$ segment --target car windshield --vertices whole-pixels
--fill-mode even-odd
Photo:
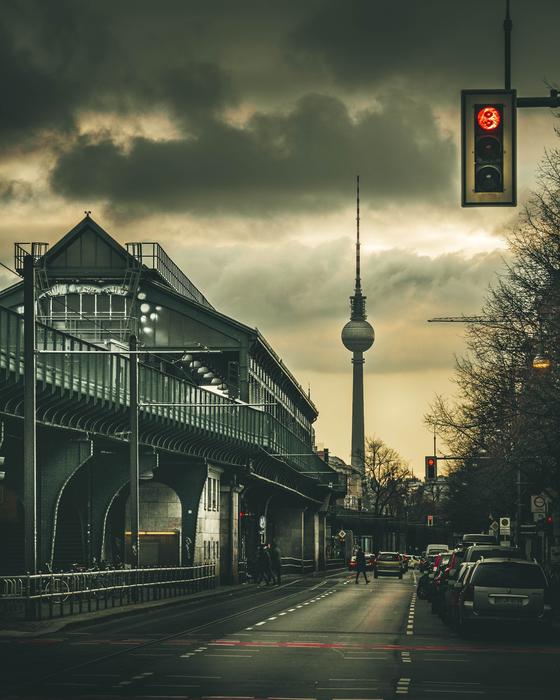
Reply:
[[[473,576],[472,582],[477,586],[492,587],[521,588],[546,588],[546,581],[542,571],[539,566],[528,564],[522,564],[506,562],[500,563],[496,562],[479,565]]]
[[[399,554],[395,553],[380,553],[378,557],[379,562],[380,561],[398,561],[399,559]]]

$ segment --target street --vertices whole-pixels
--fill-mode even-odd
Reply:
[[[334,575],[294,580],[276,588],[249,587],[235,592],[218,593],[212,597],[109,620],[69,626],[52,635],[0,640],[3,663],[3,698],[184,698],[355,699],[488,697],[519,698],[549,698],[556,688],[560,644],[533,630],[482,632],[464,640],[443,624],[415,594],[416,572],[408,572],[402,580],[386,577],[355,585],[353,575],[343,571]]]

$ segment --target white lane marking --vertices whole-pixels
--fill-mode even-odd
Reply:
[[[179,678],[202,679],[220,679],[223,677],[219,676],[205,676],[195,675],[175,674],[168,674],[167,677],[172,678]]]
[[[249,631],[253,630],[253,627],[249,627],[245,628],[245,629]]]
[[[403,677],[398,680],[396,690],[396,694],[408,694],[410,681],[412,679]]]
[[[192,653],[186,653],[182,655],[180,655],[180,658],[189,658],[195,655]]]
[[[273,620],[277,619],[277,616],[271,616],[273,617],[269,617],[268,620]]]
[[[279,613],[279,616],[283,616],[287,614],[286,612],[283,612]]]
[[[266,621],[263,621],[256,623],[255,627],[256,626],[260,626],[266,624]]]
[[[295,608],[291,608],[290,610],[289,608],[287,612],[291,612],[295,611]]]
[[[228,658],[232,659],[233,658],[252,658],[253,655],[235,654],[208,654],[205,656],[209,657],[213,657]]]

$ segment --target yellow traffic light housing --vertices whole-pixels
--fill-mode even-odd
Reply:
[[[463,90],[461,96],[462,148],[462,206],[516,206],[516,90]]]

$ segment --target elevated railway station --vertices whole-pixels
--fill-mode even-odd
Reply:
[[[314,452],[315,405],[259,331],[217,311],[157,243],[128,243],[124,248],[88,215],[52,247],[40,243],[16,244],[15,268],[22,276],[26,257],[32,256],[35,275],[37,487],[36,503],[26,503],[24,484],[24,368],[28,359],[24,350],[24,284],[23,280],[0,292],[0,455],[3,459],[0,508],[1,574],[24,573],[25,508],[37,508],[37,557],[40,569],[67,570],[71,564],[105,561],[113,567],[131,560],[130,496],[131,372],[130,336],[138,339],[139,552],[135,553],[141,566],[186,566],[212,563],[222,582],[239,582],[260,543],[276,541],[287,560],[300,571],[325,568],[326,534],[325,516],[331,501],[345,492],[336,472]]]

